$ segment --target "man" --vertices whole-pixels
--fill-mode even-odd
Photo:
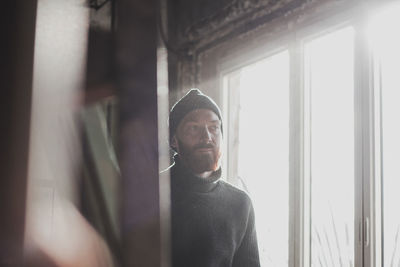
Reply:
[[[174,164],[170,167],[171,177],[172,259],[172,267],[260,267],[252,203],[250,199],[246,193],[221,180],[221,170],[220,166],[222,139],[222,123],[220,110],[213,100],[196,89],[192,89],[172,107],[169,118],[170,134],[170,146],[175,151]]]

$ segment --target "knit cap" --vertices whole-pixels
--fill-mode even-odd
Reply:
[[[175,103],[170,112],[169,117],[169,121],[170,141],[175,133],[179,124],[186,114],[194,110],[199,109],[208,109],[214,112],[218,117],[221,121],[221,133],[222,131],[222,125],[221,112],[219,108],[215,102],[211,98],[204,94],[198,89],[194,88],[189,91],[188,93]]]

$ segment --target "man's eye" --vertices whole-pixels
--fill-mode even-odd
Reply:
[[[219,126],[215,125],[211,126],[209,128],[210,131],[215,132],[219,130]]]
[[[198,126],[196,125],[190,125],[188,128],[189,131],[192,132],[196,132],[198,130]]]

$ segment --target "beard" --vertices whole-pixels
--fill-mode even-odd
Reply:
[[[216,171],[219,167],[220,163],[221,153],[220,148],[215,146],[211,144],[199,144],[192,147],[188,147],[178,140],[179,156],[181,159],[193,173],[198,174],[208,171]],[[213,149],[208,152],[202,153],[197,150],[202,148],[208,148]]]

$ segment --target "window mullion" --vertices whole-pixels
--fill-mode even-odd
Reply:
[[[290,136],[289,142],[290,166],[289,177],[290,181],[289,185],[290,195],[290,207],[289,211],[290,215],[289,234],[289,267],[303,267],[310,266],[310,261],[309,257],[310,249],[310,234],[309,230],[310,226],[310,218],[309,183],[304,171],[304,161],[305,148],[304,144],[305,132],[304,117],[306,113],[304,111],[304,97],[303,74],[304,70],[302,45],[295,37],[289,48],[290,58]]]
[[[374,191],[374,156],[373,149],[374,145],[373,134],[373,93],[371,83],[371,58],[368,46],[368,39],[366,31],[366,22],[365,17],[361,11],[361,16],[355,24],[356,35],[355,36],[355,125],[355,152],[355,178],[355,242],[355,266],[363,266],[367,267],[374,266],[376,246],[377,244],[375,237],[376,223],[375,217],[374,200],[375,196]]]

